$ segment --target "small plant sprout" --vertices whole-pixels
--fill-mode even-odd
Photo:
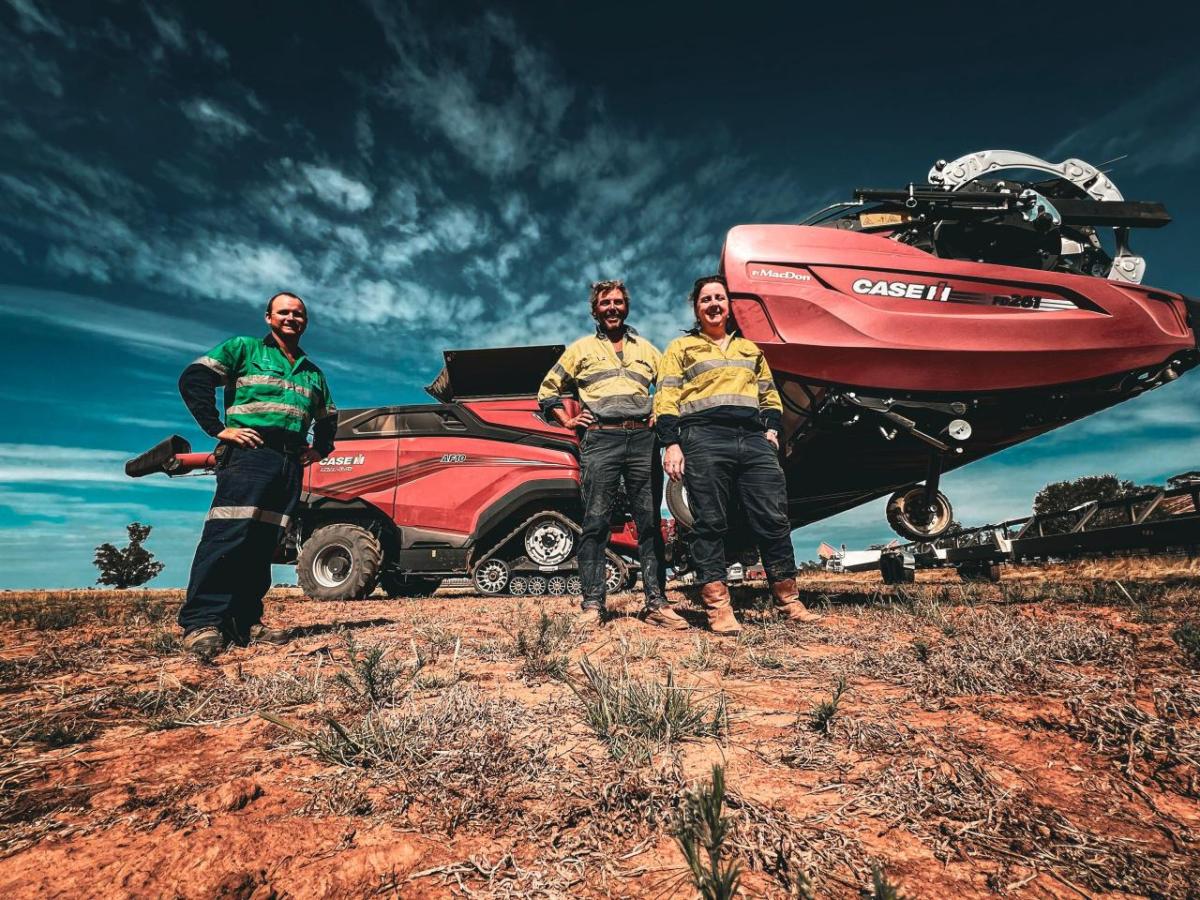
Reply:
[[[735,861],[723,861],[724,846],[730,834],[731,820],[723,814],[725,795],[725,775],[723,766],[713,765],[710,783],[686,794],[675,827],[674,836],[686,859],[692,880],[703,900],[729,900],[737,894],[741,875],[741,865]]]

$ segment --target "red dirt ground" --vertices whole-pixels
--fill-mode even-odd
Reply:
[[[672,836],[686,790],[707,784],[714,762],[725,768],[732,831],[724,858],[740,863],[746,896],[834,896],[884,895],[871,872],[909,897],[1195,896],[1200,879],[1200,658],[1188,655],[1188,623],[1196,622],[1200,571],[1189,561],[1130,559],[1007,572],[1001,585],[961,585],[948,573],[922,573],[916,586],[885,588],[872,576],[808,576],[805,601],[827,613],[818,625],[787,627],[774,618],[753,586],[738,592],[747,629],[737,641],[705,634],[700,613],[678,592],[691,632],[663,633],[625,614],[599,627],[578,628],[569,598],[484,598],[449,589],[423,599],[317,603],[282,588],[268,598],[268,621],[296,630],[287,646],[234,647],[209,666],[181,654],[172,622],[179,592],[0,592],[0,858],[0,897],[695,896],[682,855]],[[601,734],[586,719],[584,658],[603,674],[680,697],[698,709],[712,734],[644,737],[635,721]],[[845,690],[826,723],[816,714],[845,678]],[[374,688],[364,684],[364,658],[381,651]],[[633,613],[637,598],[623,595],[612,605]]]

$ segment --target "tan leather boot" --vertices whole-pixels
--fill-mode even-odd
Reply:
[[[717,581],[704,584],[701,589],[702,601],[706,611],[709,628],[713,633],[718,635],[735,636],[741,632],[742,627],[736,618],[732,610],[728,588],[725,583]]]
[[[771,591],[774,605],[778,613],[789,621],[802,622],[814,622],[821,619],[821,615],[807,609],[799,597],[795,577],[771,583]]]
[[[644,621],[652,625],[672,630],[687,630],[689,626],[686,620],[682,617],[669,606],[663,606],[645,612]]]

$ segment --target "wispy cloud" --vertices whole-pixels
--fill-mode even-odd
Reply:
[[[1140,174],[1158,168],[1175,168],[1193,165],[1200,156],[1200,66],[1193,62],[1184,62],[1173,70],[1170,76],[1143,89],[1101,116],[1082,124],[1060,140],[1049,150],[1049,157],[1057,159],[1067,155],[1103,160],[1129,154],[1129,159],[1120,168]]]
[[[101,482],[129,485],[133,484],[123,471],[124,462],[135,454],[127,451],[107,449],[33,444],[0,443],[0,484],[45,484],[59,482],[78,484]],[[176,482],[189,488],[211,489],[211,484],[205,485],[194,479],[183,479]],[[137,484],[148,486],[162,486],[156,481],[145,481]]]
[[[183,114],[204,133],[218,141],[235,141],[252,135],[255,131],[242,117],[220,102],[210,98],[202,98],[196,97],[183,102],[180,107]]]
[[[301,165],[300,170],[319,199],[336,208],[349,212],[360,212],[369,208],[373,200],[373,194],[370,188],[362,182],[352,178],[335,168],[329,166]]]
[[[54,16],[48,12],[35,0],[7,0],[8,4],[16,14],[19,28],[27,34],[46,33],[61,39],[69,44],[72,40],[63,24]]]

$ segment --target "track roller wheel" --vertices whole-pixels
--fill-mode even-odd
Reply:
[[[487,560],[475,568],[472,577],[474,585],[479,592],[486,595],[496,595],[502,593],[509,584],[510,572],[508,564],[502,560],[494,557]]]
[[[606,554],[605,563],[605,588],[607,594],[615,594],[624,590],[629,576],[628,569],[624,562],[609,550]]]
[[[532,596],[541,596],[546,594],[548,586],[546,577],[535,575],[528,578],[528,594]]]
[[[509,580],[508,587],[509,593],[515,596],[523,596],[529,593],[529,580],[526,576],[514,576]]]
[[[547,589],[549,594],[553,596],[561,596],[567,593],[567,578],[559,575],[548,577],[547,584]]]

